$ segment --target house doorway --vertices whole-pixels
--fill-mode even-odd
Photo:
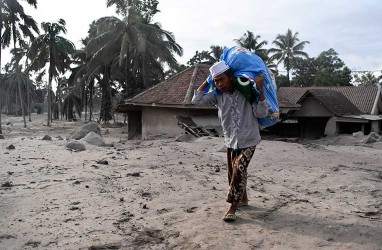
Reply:
[[[128,138],[129,140],[136,139],[141,139],[142,137],[142,110],[132,110],[128,112]]]
[[[301,125],[301,138],[310,139],[318,139],[325,136],[324,131],[325,133],[325,128],[329,118],[325,117],[321,118],[312,117],[310,118],[301,118],[300,117],[299,122]]]

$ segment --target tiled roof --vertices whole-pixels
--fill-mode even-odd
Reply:
[[[295,109],[299,109],[300,107],[300,105],[295,103],[290,102],[289,100],[282,96],[278,95],[277,97],[278,101],[278,104],[280,108],[293,110]]]
[[[189,68],[143,92],[127,100],[125,100],[118,104],[116,110],[118,112],[124,112],[130,104],[134,104],[135,106],[144,105],[190,105],[193,93],[207,77],[209,74],[209,69],[210,65],[206,64],[200,64]],[[278,99],[280,109],[295,109],[300,107],[300,105],[291,102],[286,98],[280,96]]]
[[[363,113],[353,104],[341,93],[333,90],[325,89],[311,89],[306,91],[306,92],[297,102],[298,104],[302,104],[306,98],[310,98],[314,97],[328,109],[333,113],[338,116],[351,115],[358,115]]]
[[[209,73],[209,69],[210,65],[204,64],[200,64],[195,66],[188,68],[187,69],[143,92],[127,100],[127,103],[142,104],[151,104],[174,105],[184,105],[191,104],[191,100],[193,95],[193,90],[197,89],[203,82],[207,77]]]
[[[304,94],[307,90],[322,89],[331,90],[336,91],[342,94],[361,111],[364,113],[370,114],[372,110],[375,99],[378,92],[377,86],[353,87],[355,86],[347,86],[343,87],[281,87],[278,92],[278,95],[292,102],[292,103],[296,103]]]

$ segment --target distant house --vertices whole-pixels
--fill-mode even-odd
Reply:
[[[376,86],[366,87],[283,87],[278,90],[278,98],[281,122],[269,128],[271,132],[295,136],[317,138],[326,135],[334,135],[359,131],[366,133],[373,131],[377,132],[381,131],[382,107],[381,89]],[[210,64],[198,64],[183,71],[133,97],[118,104],[116,108],[116,112],[125,113],[128,117],[128,138],[149,138],[157,136],[174,137],[185,132],[179,121],[185,124],[191,124],[218,131],[220,127],[217,116],[217,107],[209,105],[202,106],[191,104],[193,93],[208,76]]]
[[[180,73],[125,101],[117,105],[116,111],[122,113],[126,113],[128,117],[128,139],[139,137],[148,138],[154,136],[167,136],[174,137],[185,132],[177,123],[177,116],[212,115],[216,114],[216,109],[212,106],[195,106],[191,104],[194,90],[198,88],[201,83],[205,80],[209,73],[209,69],[210,65],[201,64],[188,68]]]
[[[168,136],[173,137],[186,132],[179,125],[177,117],[182,117],[184,122],[198,123],[205,128],[209,128],[219,130],[220,126],[217,116],[217,107],[209,105],[208,106],[192,105],[191,102],[194,92],[207,77],[209,74],[209,64],[200,64],[189,68],[141,93],[133,97],[118,104],[116,110],[118,112],[127,114],[128,118],[128,138],[132,139],[137,137],[148,138],[155,136]],[[286,113],[291,110],[299,109],[299,105],[292,103],[286,99],[281,98],[279,101],[280,111]]]
[[[363,131],[366,134],[370,132],[380,132],[381,128],[382,112],[382,101],[381,90],[379,86],[356,87],[307,87],[303,88],[295,87],[283,87],[279,89],[278,94],[279,96],[288,100],[293,103],[300,105],[300,110],[289,112],[286,118],[286,125],[294,120],[296,125],[294,128],[299,130],[298,134],[302,137],[309,138],[318,138],[325,135],[331,136],[341,134],[348,134],[359,131]]]

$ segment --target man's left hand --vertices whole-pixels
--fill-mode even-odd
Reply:
[[[256,88],[261,92],[263,89],[264,81],[264,77],[262,76],[258,76],[255,78]]]
[[[265,100],[263,85],[264,87],[264,77],[262,76],[257,76],[255,79],[256,87],[260,93],[259,100],[261,101]]]

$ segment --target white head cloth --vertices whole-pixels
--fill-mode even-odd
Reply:
[[[213,78],[224,72],[229,69],[229,67],[225,61],[219,61],[209,68],[210,73],[212,77]]]

